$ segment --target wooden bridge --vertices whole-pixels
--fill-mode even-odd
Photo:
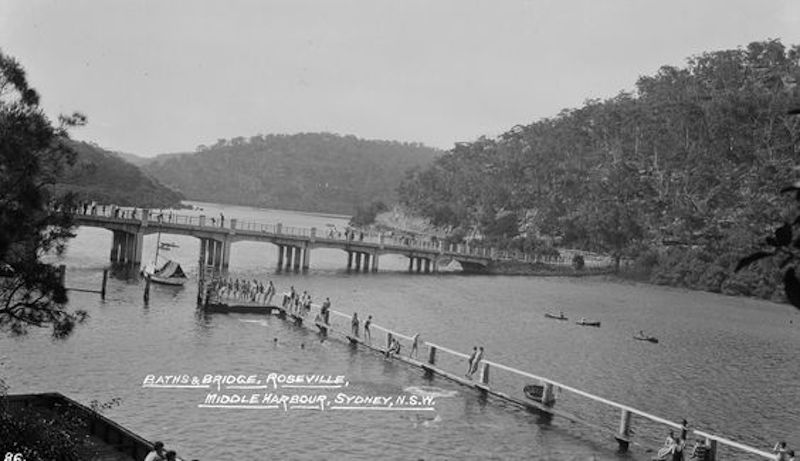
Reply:
[[[330,230],[321,232],[316,228],[285,227],[282,223],[269,224],[203,216],[157,213],[144,209],[121,208],[114,206],[94,207],[74,215],[76,225],[103,228],[113,231],[110,261],[138,265],[142,262],[143,237],[148,234],[160,233],[193,236],[200,240],[200,263],[226,271],[230,263],[231,244],[241,241],[270,242],[278,247],[278,268],[306,270],[310,267],[311,250],[317,248],[342,249],[347,255],[347,269],[378,272],[380,254],[400,254],[409,258],[408,270],[427,273],[436,272],[440,261],[458,261],[464,272],[484,273],[491,264],[501,261],[514,261],[531,263],[544,260],[526,254],[471,247],[467,244],[451,244],[440,241],[399,238],[389,234],[348,232],[343,235]],[[545,262],[557,264],[569,264],[556,258]]]

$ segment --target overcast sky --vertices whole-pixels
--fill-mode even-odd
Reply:
[[[368,138],[419,142],[446,149],[456,142],[497,135],[517,124],[526,124],[581,104],[587,98],[610,98],[622,90],[632,90],[638,76],[654,74],[661,65],[683,65],[687,57],[705,51],[734,48],[759,40],[779,37],[785,45],[800,44],[800,1],[736,0],[688,1],[600,0],[451,0],[264,0],[242,1],[0,0],[0,48],[22,62],[49,115],[78,110],[89,116],[89,125],[73,132],[75,138],[94,141],[107,148],[146,156],[167,152],[192,151],[200,144],[213,144],[217,139],[262,134],[325,131]]]

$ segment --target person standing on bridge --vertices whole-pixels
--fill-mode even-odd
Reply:
[[[358,338],[359,336],[359,320],[357,316],[357,313],[354,312],[351,322],[352,332],[353,337]]]
[[[371,334],[370,327],[372,320],[372,315],[369,315],[367,319],[364,324],[364,337],[366,342],[371,345]]]
[[[409,358],[415,357],[418,353],[418,347],[420,335],[421,334],[417,333],[413,336],[411,349],[409,354]]]
[[[477,355],[477,346],[474,346],[471,354],[468,360],[468,369],[466,375],[467,377],[471,377],[471,373],[473,366],[474,361]]]
[[[224,216],[222,212],[220,212],[220,227],[224,227]]]
[[[484,351],[484,347],[480,346],[478,352],[473,361],[472,366],[470,373],[469,372],[470,377],[477,371],[483,356]]]
[[[323,320],[326,325],[329,325],[329,317],[331,304],[330,300],[327,296],[321,307],[321,313]]]

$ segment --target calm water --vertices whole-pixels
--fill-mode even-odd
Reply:
[[[182,289],[154,286],[148,307],[142,303],[143,282],[111,278],[105,303],[96,294],[71,293],[71,307],[87,309],[92,318],[65,342],[53,342],[45,331],[35,331],[22,339],[0,338],[0,356],[7,356],[0,370],[14,393],[57,391],[84,403],[122,398],[121,405],[105,413],[149,440],[163,440],[184,455],[201,459],[584,459],[651,459],[645,448],[657,448],[666,431],[634,418],[637,443],[631,456],[619,457],[610,430],[616,427],[619,414],[563,394],[556,405],[592,420],[598,427],[586,427],[556,419],[549,425],[526,411],[491,399],[484,401],[475,392],[439,379],[427,381],[419,371],[335,341],[320,343],[315,335],[276,318],[247,315],[199,315],[194,305],[196,285],[190,283]],[[239,242],[232,246],[231,275],[274,281],[280,291],[293,285],[318,297],[330,296],[336,310],[373,315],[377,323],[465,352],[483,344],[489,359],[535,373],[672,420],[688,419],[695,426],[766,450],[781,438],[800,448],[800,358],[800,315],[787,305],[589,278],[585,279],[406,274],[407,260],[399,256],[382,256],[378,274],[347,274],[345,253],[339,250],[313,250],[309,274],[275,273],[277,250],[272,244]],[[449,396],[436,399],[435,412],[295,411],[198,408],[207,391],[195,389],[142,389],[146,374],[262,374],[271,372],[346,375],[352,395],[407,395],[413,386],[434,386]],[[69,287],[97,288],[111,248],[111,231],[82,227],[64,259]],[[344,228],[347,218],[280,211],[202,204],[207,214],[289,225]],[[161,236],[181,246],[170,253],[195,279],[199,242],[191,237]],[[572,317],[602,320],[602,329],[543,319],[544,312],[562,310]],[[518,390],[524,384],[493,370],[492,381]],[[640,329],[660,337],[658,345],[633,340],[631,335]],[[156,235],[145,238],[145,259],[153,257]]]

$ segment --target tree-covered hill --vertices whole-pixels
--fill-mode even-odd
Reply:
[[[75,164],[67,168],[57,184],[58,190],[67,190],[75,192],[79,200],[92,200],[105,204],[156,208],[177,207],[183,199],[182,195],[166,187],[153,178],[142,172],[140,168],[97,146],[84,142],[66,140],[67,145],[77,153]]]
[[[419,144],[359,139],[353,136],[342,136],[325,133],[304,133],[291,135],[261,135],[245,138],[221,139],[213,146],[200,146],[196,153],[170,154],[160,156],[142,168],[163,183],[180,191],[189,199],[242,205],[351,214],[357,206],[379,200],[390,202],[396,200],[396,190],[406,170],[413,167],[428,165],[441,152]]]
[[[607,252],[618,258],[637,258],[636,270],[656,282],[731,293],[778,297],[777,280],[765,270],[732,275],[733,266],[763,234],[765,225],[781,214],[787,204],[776,193],[794,179],[800,144],[800,117],[786,113],[800,106],[800,46],[785,47],[779,40],[770,40],[731,50],[710,52],[689,58],[685,67],[663,66],[655,75],[639,77],[634,89],[606,100],[589,100],[581,107],[563,111],[554,117],[515,127],[494,140],[483,138],[453,148],[427,168],[411,171],[400,187],[401,200],[407,206],[441,224],[479,231],[486,239],[524,247],[536,246],[538,236],[556,237],[566,245]]]

